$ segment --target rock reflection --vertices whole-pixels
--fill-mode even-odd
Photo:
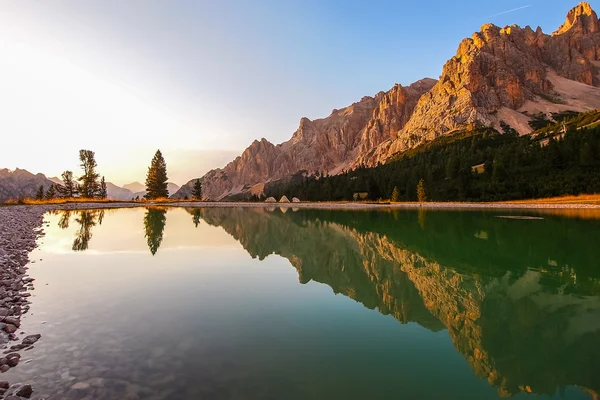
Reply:
[[[147,240],[148,247],[152,255],[156,254],[163,240],[163,233],[166,222],[166,208],[151,207],[153,208],[148,208],[145,214],[144,219],[145,237]]]
[[[400,323],[415,322],[432,331],[447,329],[456,349],[468,360],[475,374],[497,388],[500,396],[507,397],[521,392],[543,394],[563,393],[567,386],[577,385],[594,396],[600,391],[600,276],[595,238],[598,221],[570,221],[568,230],[560,219],[548,217],[543,220],[500,220],[491,214],[428,212],[425,220],[425,212],[336,212],[304,210],[294,213],[257,209],[199,209],[203,221],[224,229],[243,245],[252,257],[264,258],[274,253],[284,257],[297,269],[300,282],[318,281],[372,309],[394,316]]]

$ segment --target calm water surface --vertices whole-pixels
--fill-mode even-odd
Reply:
[[[34,384],[34,398],[72,399],[448,399],[545,398],[592,399],[600,392],[600,221],[597,215],[541,215],[541,219],[498,219],[507,212],[389,211],[343,211],[240,209],[156,209],[56,212],[47,216],[46,234],[33,254],[30,275],[36,279],[31,308],[22,325],[26,332],[43,334],[33,350],[25,352],[21,364],[3,375],[3,379]]]

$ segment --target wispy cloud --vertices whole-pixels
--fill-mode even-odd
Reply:
[[[513,12],[521,10],[527,8],[532,7],[532,4],[528,4],[530,5],[527,5],[512,9],[504,11],[491,15],[485,17],[485,18],[489,18],[498,16]]]

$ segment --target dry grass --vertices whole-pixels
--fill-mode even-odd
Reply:
[[[60,198],[37,200],[39,199],[31,199],[27,198],[25,199],[18,199],[20,200],[11,199],[6,202],[6,204],[12,204],[41,205],[56,204],[77,203],[109,203],[114,201],[106,199],[94,199],[72,198]]]
[[[170,204],[168,203],[193,202],[198,200],[187,200],[179,199],[161,198],[150,200],[146,199],[134,200],[123,200],[103,199],[93,198],[95,199],[85,198],[63,198],[45,199],[41,200],[28,198],[19,200],[11,199],[3,203],[6,205],[52,205],[57,204],[80,203],[137,203],[141,204],[152,203],[152,204],[159,203]]]
[[[534,199],[518,200],[502,202],[498,204],[587,204],[600,205],[600,194],[589,194],[587,195],[567,196],[563,196],[550,198]]]

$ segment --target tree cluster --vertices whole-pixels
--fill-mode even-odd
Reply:
[[[64,171],[61,175],[63,184],[52,184],[44,195],[44,188],[41,184],[36,194],[36,199],[40,200],[44,199],[63,198],[73,198],[77,197],[84,198],[107,198],[107,187],[104,176],[99,180],[100,176],[96,171],[97,164],[95,160],[95,152],[88,150],[80,150],[79,154],[80,164],[84,172],[76,181],[72,171]]]
[[[353,200],[355,193],[366,193],[369,200],[391,199],[397,201],[494,201],[537,198],[600,192],[600,160],[597,156],[600,152],[600,127],[579,128],[569,124],[567,133],[554,132],[550,137],[520,136],[511,128],[505,125],[503,134],[489,128],[463,132],[450,136],[443,136],[404,153],[394,160],[373,168],[361,167],[343,174],[323,177],[311,176],[300,173],[288,180],[267,185],[264,195],[279,198],[283,195],[293,196],[310,201],[330,201]]]

